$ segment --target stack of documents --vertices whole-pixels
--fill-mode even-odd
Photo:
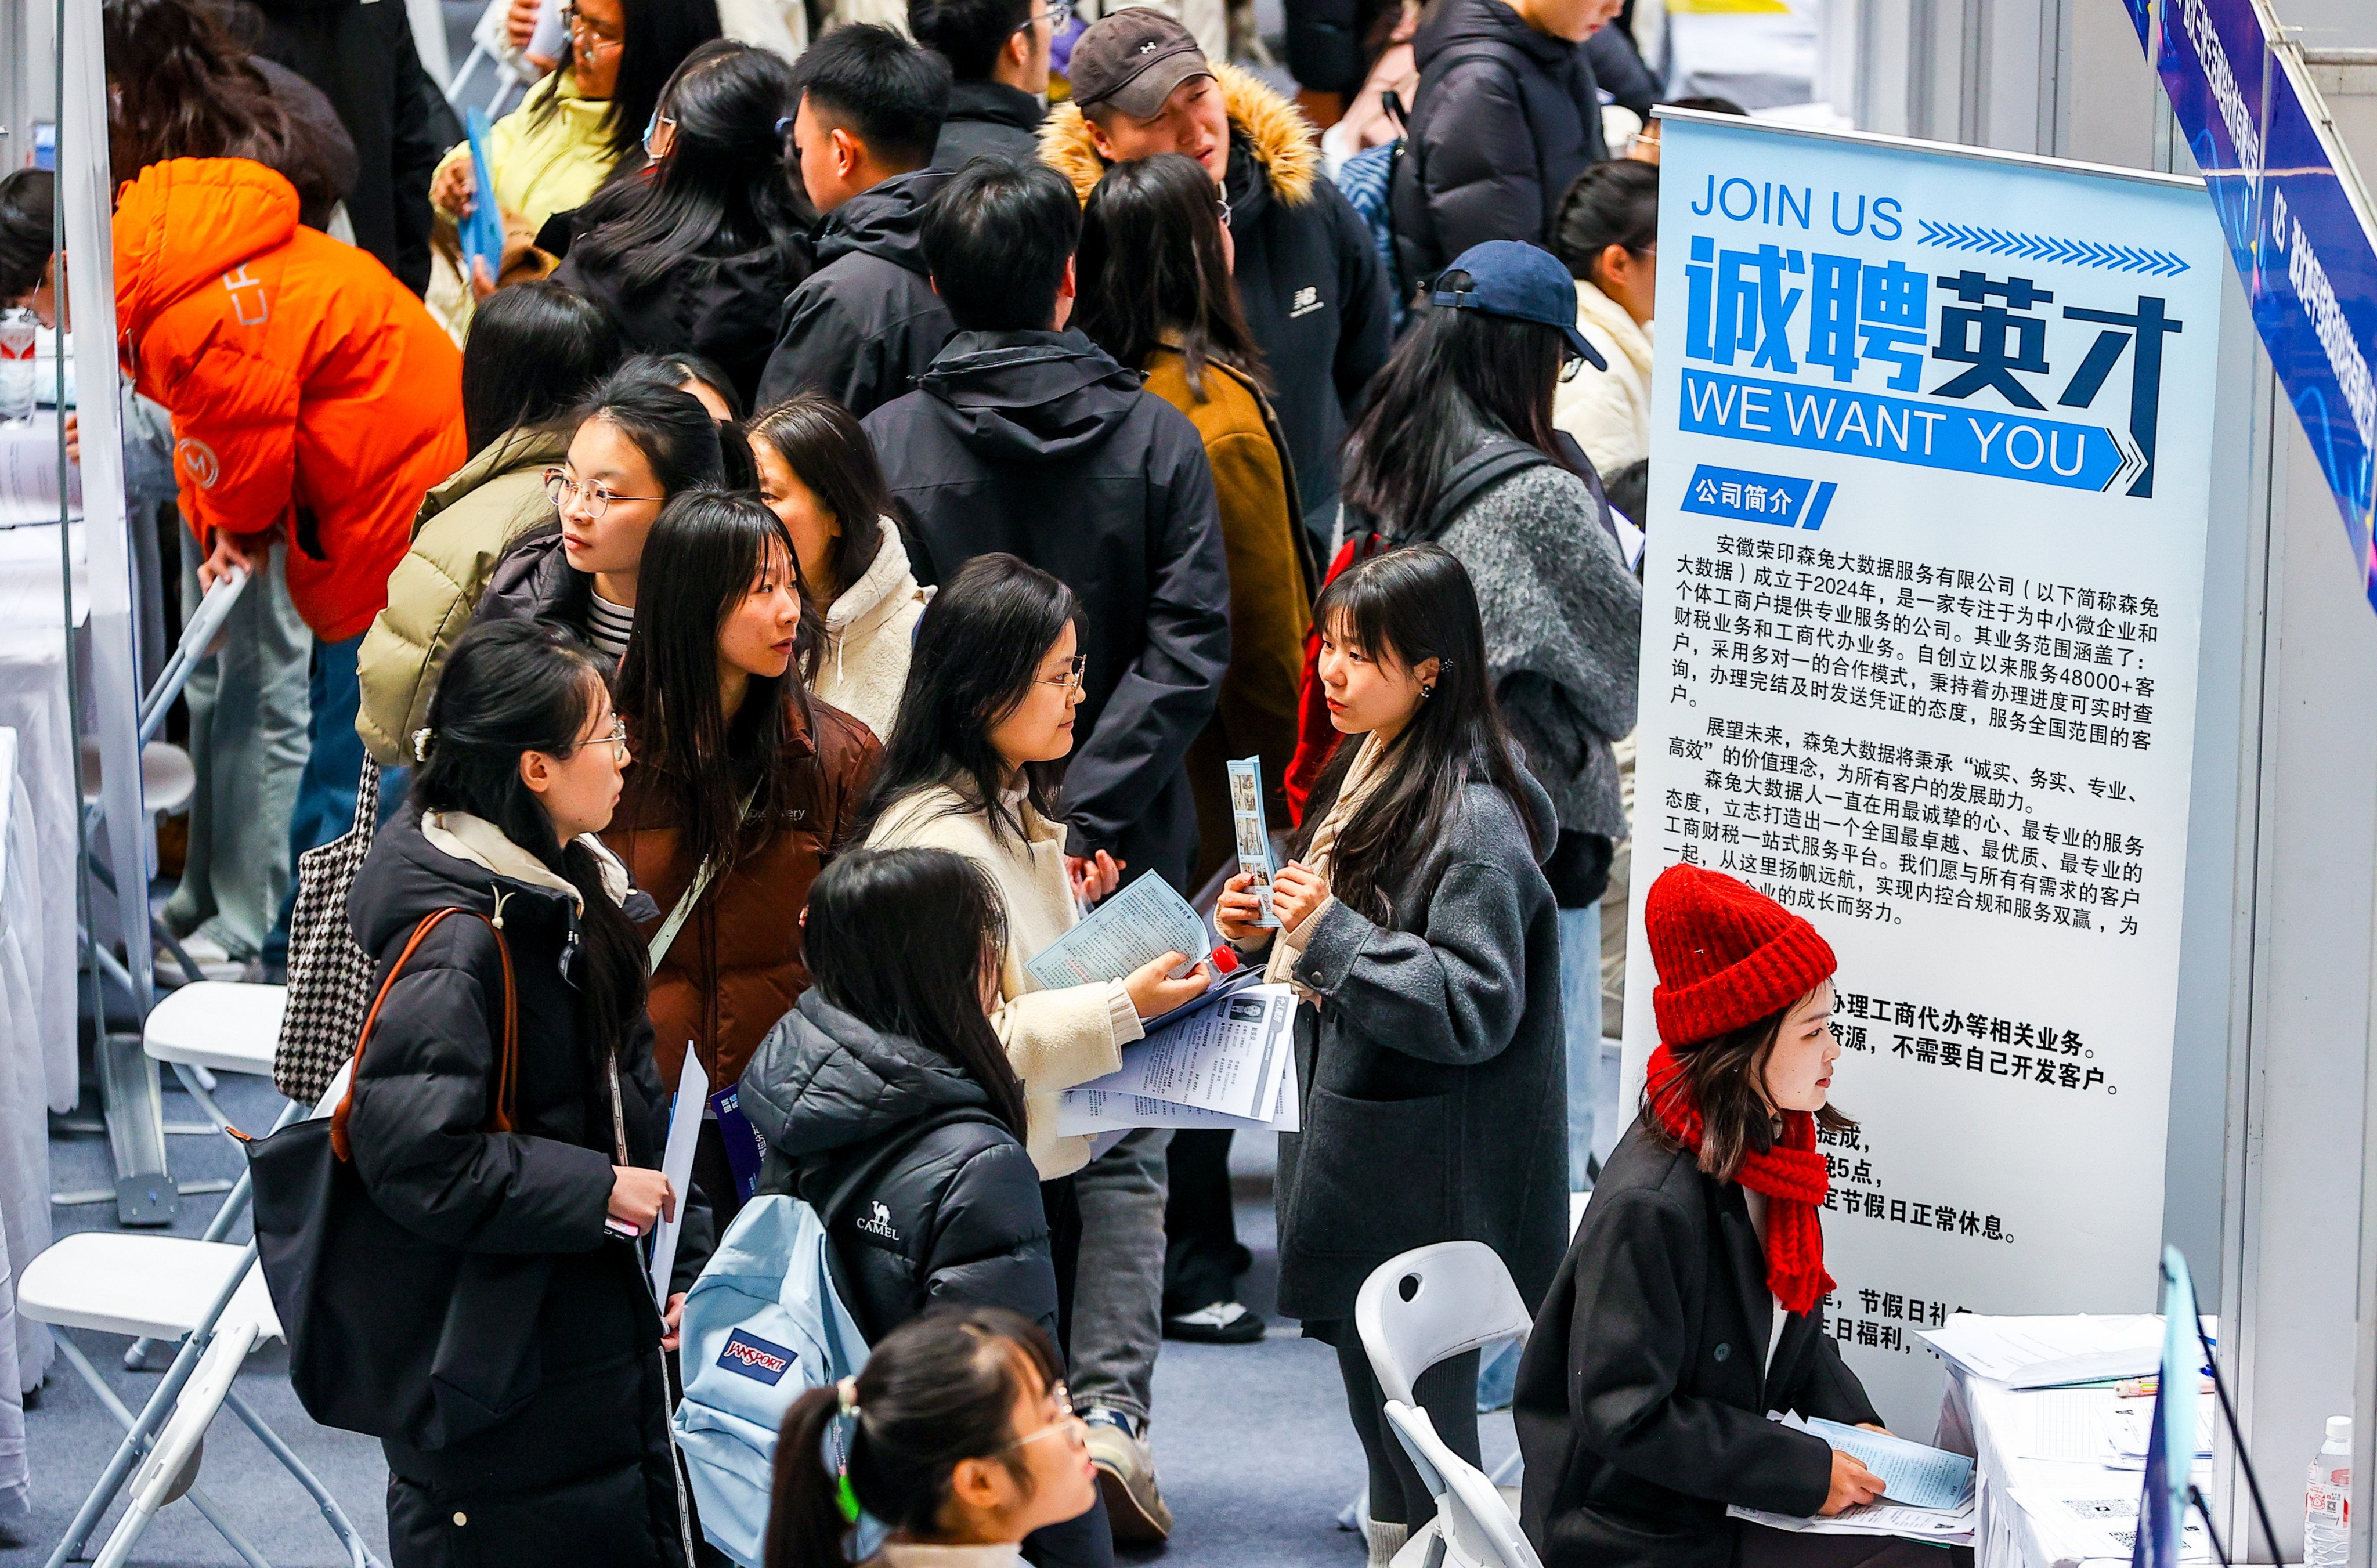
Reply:
[[[1153,1023],[1147,1037],[1124,1048],[1119,1071],[1061,1094],[1057,1131],[1060,1136],[1093,1135],[1138,1127],[1203,1128],[1272,1127],[1296,1131],[1292,1025],[1296,1001],[1290,987],[1247,983],[1223,988]]]
[[[2135,1485],[2123,1491],[2117,1478],[2107,1478],[2107,1484],[2075,1488],[2014,1487],[2010,1493],[2015,1502],[2037,1521],[2052,1560],[2048,1568],[2067,1568],[2090,1560],[2131,1560],[2135,1543],[2139,1499]],[[2180,1556],[2182,1562],[2210,1562],[2215,1555],[2200,1517],[2191,1510],[2184,1521]]]
[[[2032,1389],[2145,1375],[2158,1371],[2164,1342],[2160,1315],[1982,1316],[1959,1313],[1941,1328],[1917,1334],[1946,1359],[1974,1376],[2018,1389]]]
[[[1872,1504],[1850,1508],[1832,1517],[1796,1518],[1738,1507],[1728,1509],[1729,1515],[1794,1533],[1897,1536],[1945,1544],[1969,1544],[1975,1527],[1974,1462],[1971,1458],[1888,1434],[1820,1418],[1805,1418],[1794,1413],[1777,1418],[1785,1426],[1820,1437],[1832,1447],[1856,1456],[1885,1485],[1884,1496]]]

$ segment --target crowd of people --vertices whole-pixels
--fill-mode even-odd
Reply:
[[[115,265],[131,441],[170,452],[185,609],[236,570],[249,585],[187,704],[198,788],[168,929],[206,973],[272,978],[290,937],[294,856],[343,832],[375,769],[384,817],[339,914],[387,988],[341,1125],[398,1270],[499,1254],[487,1302],[385,1382],[415,1389],[462,1363],[526,1379],[493,1426],[431,1446],[388,1439],[391,1561],[670,1563],[709,1557],[666,1430],[683,1293],[752,1192],[798,1195],[826,1216],[840,1287],[872,1351],[860,1374],[796,1401],[776,1448],[770,1568],[846,1562],[1098,1563],[1176,1527],[1157,1477],[1153,1373],[1164,1338],[1241,1344],[1266,1327],[1238,1299],[1226,1131],[1065,1136],[1056,1105],[1228,969],[1250,965],[1294,993],[1299,1131],[1280,1140],[1280,1311],[1335,1350],[1368,1473],[1368,1560],[1384,1564],[1433,1514],[1351,1321],[1362,1280],[1403,1250],[1456,1237],[1490,1244],[1544,1321],[1517,1374],[1528,1531],[1550,1564],[1724,1562],[1727,1501],[1804,1514],[1872,1497],[1873,1478],[1765,1408],[1874,1419],[1819,1322],[1825,1280],[1808,1167],[1831,1075],[1829,950],[1807,924],[1726,878],[1671,870],[1648,895],[1665,1052],[1623,1140],[1607,1120],[1602,1023],[1621,985],[1658,191],[1654,88],[1607,0],[1291,4],[1292,97],[1162,5],[1076,18],[1063,0],[919,0],[878,21],[784,7],[792,59],[711,0],[568,0],[551,70],[472,156],[389,6],[107,0]],[[1046,987],[1030,963],[1128,880],[1152,874],[1199,902],[1223,941],[1087,985]],[[56,317],[49,176],[0,180],[0,299]],[[657,1170],[667,1099],[689,1053],[758,1136],[761,1160],[713,1108],[682,1191]],[[1224,761],[1254,756],[1283,844],[1266,907],[1236,853]],[[1476,1355],[1419,1380],[1438,1434],[1476,1460]],[[683,1219],[674,1288],[657,1308],[626,1246],[667,1215]],[[491,203],[502,253],[465,257],[457,225]],[[1600,1181],[1592,1218],[1571,1249],[1569,1193]]]

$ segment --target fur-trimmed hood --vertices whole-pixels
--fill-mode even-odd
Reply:
[[[1296,106],[1250,73],[1233,66],[1214,65],[1212,73],[1222,86],[1229,124],[1267,173],[1272,194],[1287,207],[1300,206],[1310,200],[1322,168],[1317,132]],[[1097,151],[1087,120],[1078,105],[1069,102],[1053,105],[1039,131],[1041,160],[1068,176],[1084,201],[1108,165]]]

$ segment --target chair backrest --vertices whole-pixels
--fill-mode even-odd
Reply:
[[[1433,1244],[1401,1254],[1376,1269],[1356,1293],[1355,1323],[1385,1398],[1416,1406],[1413,1385],[1428,1368],[1452,1356],[1501,1341],[1525,1338],[1533,1321],[1504,1264],[1491,1248],[1472,1239]]]
[[[340,1066],[325,1093],[317,1102],[307,1119],[330,1117],[334,1115],[340,1101],[344,1098],[353,1070],[353,1059],[350,1059]]]
[[[1383,1407],[1391,1425],[1436,1501],[1438,1535],[1445,1549],[1444,1568],[1544,1568],[1490,1478],[1450,1450],[1438,1436],[1425,1409],[1392,1398]]]

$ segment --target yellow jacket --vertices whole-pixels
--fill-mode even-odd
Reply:
[[[1193,880],[1200,883],[1234,852],[1235,834],[1223,763],[1227,760],[1260,756],[1271,826],[1288,825],[1280,786],[1296,747],[1299,685],[1313,592],[1298,545],[1293,473],[1264,401],[1252,383],[1222,365],[1207,362],[1201,400],[1189,388],[1185,357],[1173,348],[1158,348],[1145,362],[1145,390],[1177,407],[1197,427],[1212,471],[1230,587],[1231,653],[1213,719],[1189,748],[1187,760],[1198,816],[1200,844]]]
[[[580,207],[604,183],[617,162],[603,125],[611,104],[580,96],[572,72],[565,66],[532,90],[521,107],[493,123],[487,145],[489,172],[500,210],[523,216],[532,233],[555,214]],[[470,155],[467,140],[448,152],[439,168]],[[554,109],[540,124],[538,110],[551,98]]]

